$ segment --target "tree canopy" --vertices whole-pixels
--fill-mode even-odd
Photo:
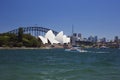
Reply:
[[[40,47],[41,45],[41,43],[39,39],[29,34],[23,34],[23,32],[22,28],[19,28],[19,30],[18,35],[10,33],[6,33],[0,34],[0,47],[24,47],[22,46],[27,47]]]

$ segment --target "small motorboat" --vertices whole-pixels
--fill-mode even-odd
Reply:
[[[109,48],[105,46],[101,46],[100,49],[107,49]]]
[[[86,52],[88,51],[81,49],[83,48],[77,47],[70,47],[72,48],[65,49],[65,51],[78,52]]]
[[[72,48],[65,49],[65,51],[77,51],[77,49],[76,49],[72,47]]]

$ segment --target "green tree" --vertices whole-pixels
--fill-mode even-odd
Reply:
[[[20,28],[19,29],[18,35],[10,33],[8,33],[0,34],[0,46],[2,47],[6,46],[4,47],[8,46],[6,47],[23,47],[21,46],[30,47],[40,47],[41,46],[41,42],[39,41],[40,40],[35,37],[29,34],[23,34],[23,30],[24,29]]]
[[[39,40],[37,39],[35,39],[37,38],[29,34],[24,34],[23,37],[23,45],[27,47],[40,47],[40,43],[41,44]]]
[[[0,36],[0,46],[8,46],[10,37],[8,36]]]
[[[29,40],[25,38],[23,38],[23,45],[26,47],[31,47],[32,44],[31,44],[30,40]]]

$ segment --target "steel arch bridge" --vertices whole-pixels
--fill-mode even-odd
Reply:
[[[50,30],[52,30],[55,35],[58,33],[58,32],[51,29],[46,28],[42,27],[37,27],[33,26],[35,27],[19,27],[23,29],[23,33],[28,34],[30,34],[37,37],[37,36],[41,35],[45,35],[45,33],[46,33]],[[18,34],[19,28],[6,32],[8,33],[12,33],[17,35]]]

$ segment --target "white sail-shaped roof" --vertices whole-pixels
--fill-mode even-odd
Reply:
[[[52,31],[53,30],[50,30],[46,33],[45,38],[47,38],[50,42],[51,44],[55,44],[53,43],[57,44],[59,43],[56,39],[55,41],[55,36]]]
[[[63,43],[63,31],[59,32],[56,36],[55,39],[61,43],[62,45]]]
[[[52,30],[49,30],[45,35],[45,37],[41,36],[38,37],[42,40],[43,45],[44,44],[48,43],[48,39],[52,45],[53,44],[55,43],[56,44],[61,43],[62,44],[66,43],[70,43],[70,38],[63,34],[63,31],[60,32],[55,36]]]
[[[67,43],[70,43],[70,39],[71,38],[67,37]]]
[[[45,38],[42,36],[38,36],[41,40],[43,44],[49,43],[48,42],[47,38]]]
[[[63,35],[63,43],[70,43],[70,38],[65,35]]]

